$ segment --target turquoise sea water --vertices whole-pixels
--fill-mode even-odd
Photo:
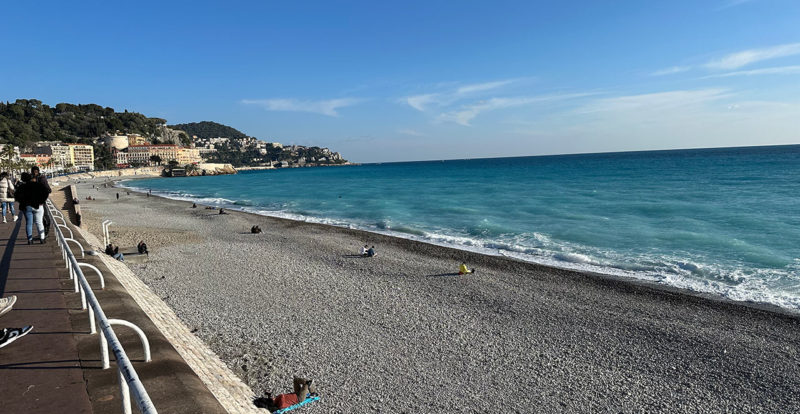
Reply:
[[[580,269],[657,281],[668,285],[715,293],[736,300],[765,302],[800,311],[800,145],[786,146],[463,160],[375,164],[348,167],[290,169],[241,173],[237,175],[125,181],[124,185],[175,198],[265,214],[363,229],[572,269]]]

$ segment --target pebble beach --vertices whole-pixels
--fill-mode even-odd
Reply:
[[[384,412],[388,413],[717,412],[795,412],[800,401],[800,316],[774,307],[743,304],[641,282],[564,270],[350,229],[230,211],[226,215],[188,203],[102,186],[100,179],[77,184],[85,228],[99,237],[101,220],[112,219],[111,241],[128,250],[144,239],[151,251],[147,263],[127,265],[258,394],[290,392],[293,374],[314,379],[322,400],[302,410],[311,413]],[[377,258],[358,257],[360,245],[376,245]],[[462,277],[456,273],[461,260],[479,271]],[[250,234],[252,225],[260,225],[263,234]]]

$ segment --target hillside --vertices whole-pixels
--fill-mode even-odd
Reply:
[[[117,113],[113,108],[90,104],[79,104],[59,103],[54,108],[34,99],[18,99],[14,103],[0,102],[0,143],[10,143],[17,146],[26,147],[38,141],[57,140],[67,142],[78,142],[85,138],[99,137],[107,132],[113,133],[117,130],[128,133],[137,133],[147,136],[161,137],[161,126],[167,122],[163,119],[148,117],[142,114],[126,111]]]
[[[203,121],[201,122],[196,122],[181,124],[170,125],[169,128],[176,130],[181,130],[185,132],[190,136],[196,136],[199,138],[207,138],[224,137],[238,139],[247,137],[247,135],[236,129],[229,126],[210,121]]]

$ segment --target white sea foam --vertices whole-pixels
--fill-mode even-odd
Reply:
[[[297,213],[284,210],[271,210],[249,205],[243,202],[220,197],[205,197],[184,192],[154,191],[156,195],[176,200],[200,203],[267,216],[361,230],[475,252],[489,255],[502,256],[562,269],[611,275],[649,281],[697,292],[715,294],[735,301],[766,303],[797,311],[800,310],[800,280],[793,286],[787,284],[785,291],[769,285],[770,281],[792,279],[792,268],[800,269],[800,258],[796,258],[786,271],[761,269],[747,272],[741,269],[727,269],[721,265],[700,263],[680,257],[658,256],[628,257],[612,251],[603,251],[556,241],[547,235],[537,232],[512,235],[504,239],[488,240],[462,235],[446,234],[446,230],[428,231],[407,228],[393,229],[392,221],[370,224]],[[127,185],[121,181],[123,188],[147,193],[148,189]]]

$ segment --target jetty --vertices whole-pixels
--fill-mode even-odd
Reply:
[[[0,350],[0,391],[3,412],[38,413],[129,413],[233,413],[268,412],[252,405],[252,392],[235,377],[175,316],[141,281],[136,280],[123,264],[103,255],[94,236],[77,226],[69,188],[55,189],[46,207],[51,226],[45,243],[27,244],[24,218],[0,226],[0,298],[16,295],[17,300],[12,310],[0,317],[0,328],[14,328],[33,325],[32,331]]]

